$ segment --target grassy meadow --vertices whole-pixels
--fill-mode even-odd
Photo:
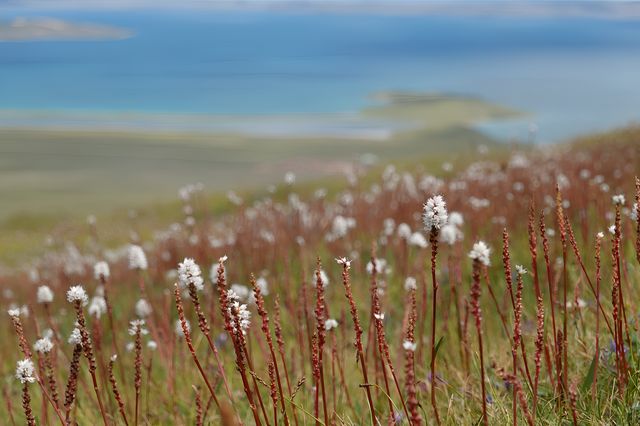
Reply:
[[[217,211],[229,208],[223,193],[230,190],[254,193],[265,190],[266,183],[281,183],[286,171],[295,172],[298,182],[324,180],[330,185],[362,161],[392,161],[398,164],[421,162],[425,167],[439,168],[443,158],[452,154],[461,162],[470,161],[477,143],[496,147],[495,142],[471,128],[475,122],[516,116],[515,111],[467,97],[388,92],[375,95],[372,106],[360,112],[361,118],[403,123],[408,126],[395,132],[386,140],[372,140],[364,138],[293,136],[283,138],[207,132],[124,130],[88,130],[77,128],[0,128],[0,165],[0,231],[4,234],[0,246],[0,263],[13,265],[37,252],[48,234],[67,233],[92,214],[115,224],[112,233],[121,231],[120,223],[126,219],[129,210],[151,211],[150,215],[165,221],[172,220],[171,203],[180,187],[189,183],[202,182],[210,193],[222,194],[222,201],[214,204]]]
[[[23,218],[23,227],[38,236],[51,235],[44,246],[23,242],[22,254],[36,251],[24,268],[12,269],[0,277],[2,304],[8,312],[2,332],[2,416],[8,424],[108,424],[183,425],[292,424],[505,424],[578,425],[637,424],[639,420],[638,281],[640,274],[639,211],[640,129],[632,127],[551,147],[530,149],[493,144],[467,128],[472,117],[493,115],[477,105],[442,129],[425,127],[365,149],[384,159],[376,167],[356,167],[345,177],[316,179],[303,154],[326,161],[346,161],[362,153],[357,142],[340,147],[338,140],[286,150],[289,141],[274,142],[290,159],[282,164],[273,153],[273,177],[293,169],[303,179],[280,184],[272,191],[261,189],[238,192],[242,200],[215,194],[218,187],[188,185],[179,189],[179,200],[140,208],[134,217],[121,209],[145,185],[123,171],[145,161],[118,155],[105,158],[123,167],[121,177],[100,184],[110,187],[118,201],[87,203],[98,219],[86,225],[79,219],[38,223],[38,215]],[[171,163],[179,153],[195,156],[181,164],[196,176],[215,159],[204,137],[180,145],[173,139],[111,134],[100,147],[113,154],[111,143],[131,154],[152,145]],[[87,140],[77,133],[5,132],[8,140],[54,141],[56,148],[81,153]],[[93,160],[81,160],[64,170],[83,184],[101,181]],[[178,170],[148,172],[175,193]],[[62,164],[47,163],[41,172],[61,179]],[[243,143],[216,146],[241,155]],[[246,175],[253,165],[248,159],[233,172]],[[79,192],[68,195],[67,208],[84,199]],[[21,217],[8,215],[6,224],[21,224]],[[403,104],[403,114],[411,115],[414,107]],[[246,181],[247,189],[261,185]]]

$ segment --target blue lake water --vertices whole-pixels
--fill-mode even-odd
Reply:
[[[126,111],[150,113],[249,115],[269,115],[354,113],[368,104],[371,92],[398,89],[469,94],[531,113],[530,117],[510,123],[486,123],[479,128],[505,138],[526,136],[530,121],[537,123],[539,140],[550,141],[578,134],[623,125],[640,118],[640,21],[567,18],[524,18],[368,15],[364,14],[308,14],[285,12],[195,11],[63,12],[0,9],[1,20],[10,20],[17,16],[50,16],[72,21],[102,23],[131,29],[136,35],[126,40],[108,41],[24,42],[0,43],[0,110],[110,113]],[[0,125],[12,125],[7,118]]]

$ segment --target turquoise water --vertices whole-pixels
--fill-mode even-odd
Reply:
[[[68,12],[0,10],[0,20],[10,20],[17,16],[51,16],[67,20],[108,24],[134,30],[135,37],[116,41],[92,41],[0,43],[0,110],[55,111],[73,115],[74,111],[104,113],[128,111],[150,113],[249,115],[317,115],[355,112],[368,104],[371,92],[395,89],[469,94],[531,113],[531,117],[511,123],[488,123],[479,127],[500,137],[526,136],[530,121],[538,124],[538,140],[546,141],[625,124],[640,117],[640,22],[630,20],[417,16],[393,16],[358,14],[309,14],[278,12],[193,11],[189,12]],[[0,125],[12,125],[12,118],[3,118]]]

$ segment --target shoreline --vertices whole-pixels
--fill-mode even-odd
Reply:
[[[477,97],[468,95],[390,91],[371,93],[368,104],[362,110],[325,113],[229,114],[137,111],[116,111],[0,109],[0,131],[51,131],[62,132],[85,131],[148,134],[160,133],[179,134],[197,134],[214,136],[233,136],[268,139],[273,138],[301,139],[308,138],[355,139],[377,141],[391,141],[397,134],[415,131],[435,125],[421,113],[431,105],[444,102],[472,103],[496,107],[490,117],[481,117],[468,125],[521,118],[525,113],[496,105]]]

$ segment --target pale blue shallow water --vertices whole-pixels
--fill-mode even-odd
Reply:
[[[357,14],[310,14],[275,12],[166,11],[104,12],[21,11],[0,9],[0,19],[10,20],[17,16],[51,16],[67,20],[108,24],[133,29],[135,36],[127,40],[0,43],[0,110],[53,111],[71,114],[75,111],[103,113],[129,111],[147,113],[265,115],[354,113],[368,104],[372,92],[395,89],[469,94],[534,114],[529,118],[511,123],[488,123],[480,126],[484,131],[507,138],[514,136],[525,137],[531,120],[538,124],[540,140],[547,141],[625,124],[640,117],[640,21],[582,19],[415,16],[392,16]],[[0,125],[14,125],[6,116]]]

